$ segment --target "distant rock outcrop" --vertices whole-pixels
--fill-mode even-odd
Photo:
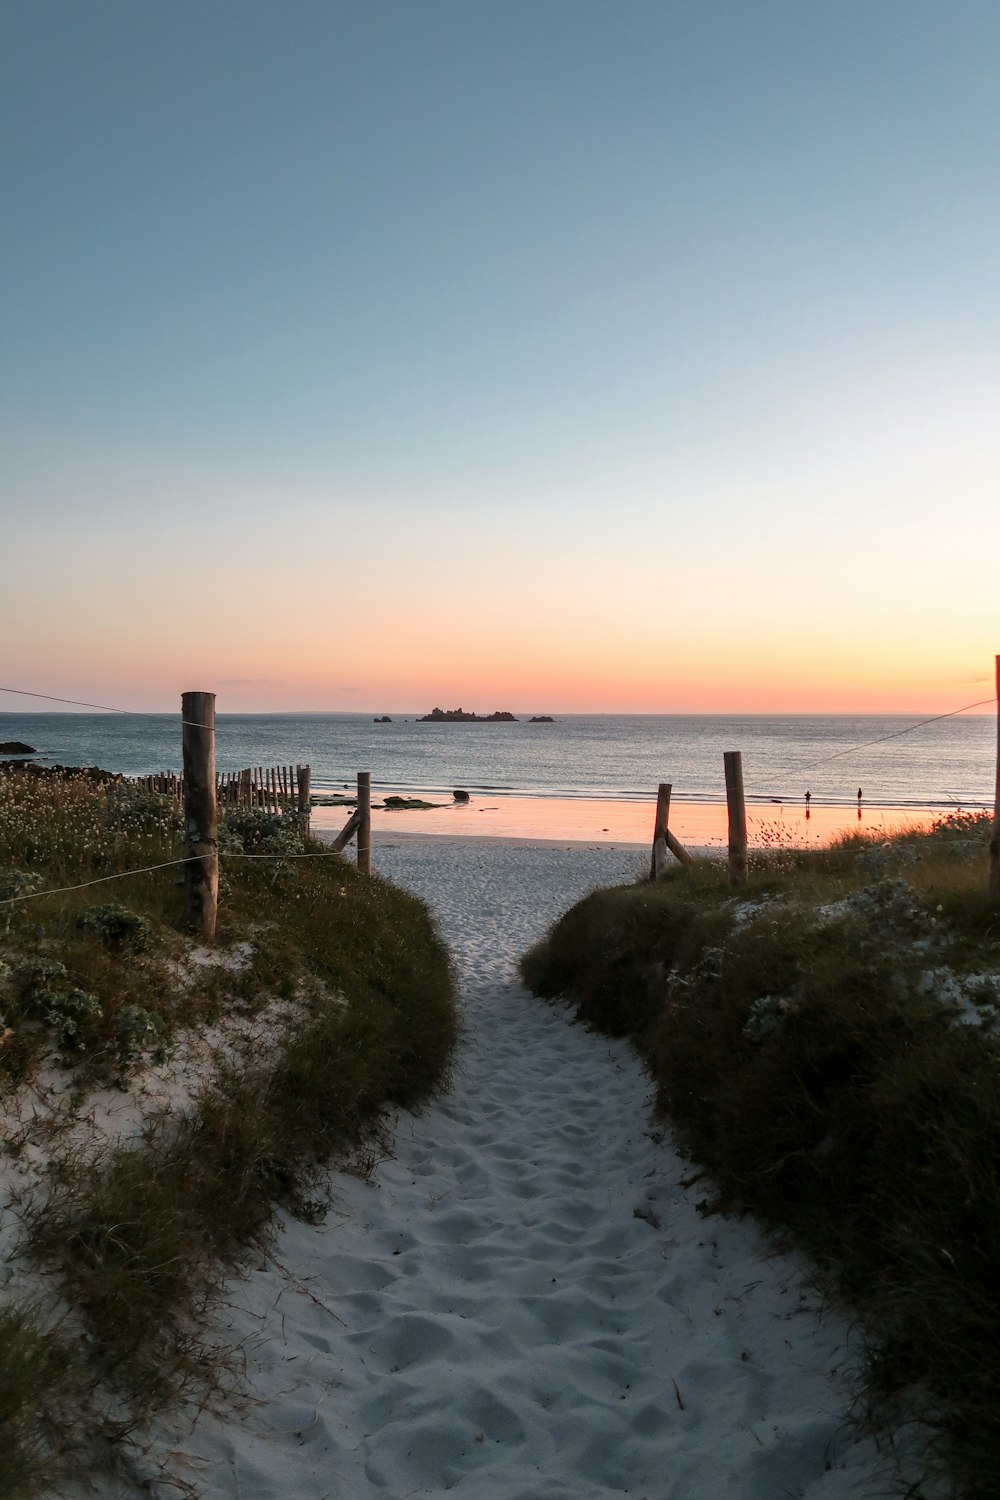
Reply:
[[[446,711],[436,707],[430,713],[419,718],[417,722],[519,722],[510,711],[496,711],[490,715],[482,716],[466,711],[461,708]]]
[[[373,722],[378,723],[389,723],[393,722],[390,716],[385,715],[383,716],[374,718]]]
[[[429,802],[420,798],[409,798],[394,794],[385,797],[383,805],[385,810],[423,810],[443,807],[447,804]]]
[[[32,755],[36,753],[35,748],[23,742],[14,741],[0,743],[0,754],[17,755]]]
[[[544,715],[537,715],[530,718],[528,722],[533,723],[551,723],[556,722],[552,716]]]
[[[35,761],[19,759],[0,761],[0,772],[24,774],[31,777],[44,779],[79,778],[101,785],[124,782],[126,778],[122,773],[111,772],[95,766],[66,766],[59,764],[44,766]]]

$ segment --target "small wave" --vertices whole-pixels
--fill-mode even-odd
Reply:
[[[485,784],[468,781],[462,787],[474,797],[514,798],[543,801],[590,801],[629,804],[655,804],[655,791],[613,788],[599,786],[554,788]],[[770,808],[800,812],[807,808],[852,808],[858,805],[856,798],[830,796],[814,793],[808,804],[801,793],[791,794],[746,794],[747,808],[758,815]],[[861,807],[868,809],[955,811],[960,807],[971,811],[987,809],[993,805],[979,798],[957,799],[951,796],[932,796],[922,799],[881,796],[862,799]],[[379,796],[396,795],[451,798],[454,786],[434,783],[386,780],[373,782],[372,786]],[[672,800],[677,805],[726,806],[726,794],[713,791],[688,791],[673,789]],[[323,794],[353,792],[356,782],[317,778],[313,782],[313,791]]]

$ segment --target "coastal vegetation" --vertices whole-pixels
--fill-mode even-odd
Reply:
[[[918,1422],[927,1476],[945,1472],[965,1500],[986,1500],[1000,1492],[1000,1309],[995,1291],[1000,1250],[1000,915],[986,896],[987,817],[959,814],[939,820],[929,831],[874,841],[852,835],[825,851],[803,852],[775,844],[752,860],[749,882],[735,895],[722,862],[702,861],[659,882],[596,891],[563,916],[521,962],[525,981],[540,997],[569,999],[583,1023],[634,1039],[649,1067],[660,1111],[672,1119],[684,1147],[700,1166],[701,1212],[753,1211],[780,1236],[812,1254],[821,1283],[864,1317],[871,1352],[862,1383],[869,1417],[887,1433],[909,1419]]]
[[[0,1320],[0,1498],[19,1500],[54,1482],[61,1465],[81,1463],[81,1452],[123,1453],[120,1441],[161,1406],[226,1378],[226,1361],[205,1342],[204,1313],[225,1276],[271,1241],[275,1205],[309,1219],[323,1215],[321,1169],[334,1153],[353,1148],[371,1154],[389,1107],[416,1104],[445,1079],[456,1028],[454,988],[448,955],[422,902],[376,877],[366,878],[311,838],[295,817],[233,807],[220,825],[222,868],[219,937],[212,949],[196,944],[187,931],[178,813],[172,800],[128,784],[70,775],[29,776],[0,774],[0,1106],[4,1119],[0,1180],[0,1250],[6,1265]],[[105,876],[138,871],[109,885]]]

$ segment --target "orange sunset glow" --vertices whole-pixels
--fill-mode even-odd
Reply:
[[[649,50],[605,8],[595,33],[570,25],[560,76],[538,89],[527,48],[506,33],[499,51],[518,86],[450,64],[450,42],[390,88],[383,78],[346,123],[343,98],[292,70],[261,98],[254,69],[232,75],[246,132],[232,135],[209,71],[191,82],[197,110],[145,113],[129,91],[101,95],[113,126],[97,128],[87,73],[27,42],[20,98],[38,157],[17,167],[7,196],[13,223],[31,225],[42,201],[61,227],[12,247],[9,367],[18,374],[3,411],[3,641],[18,648],[4,675],[39,693],[167,712],[194,683],[217,691],[221,711],[425,710],[436,704],[560,712],[721,713],[944,712],[982,697],[998,627],[994,593],[974,565],[997,549],[1000,309],[991,246],[996,242],[993,138],[979,116],[996,102],[971,50],[949,106],[931,119],[908,71],[892,62],[870,96],[839,33],[814,54],[801,36],[798,73],[754,33],[740,44],[753,66],[726,66],[694,88],[651,67],[674,21],[641,8]],[[179,88],[151,41],[131,72],[161,102]],[[104,148],[112,136],[164,168],[145,175]],[[632,62],[604,88],[592,83],[622,46]],[[34,73],[63,109],[28,110]],[[297,127],[276,103],[289,89],[304,113]],[[125,45],[108,15],[108,58]]]

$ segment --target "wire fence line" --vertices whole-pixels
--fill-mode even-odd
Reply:
[[[204,855],[194,854],[140,868],[117,872],[74,884],[0,899],[0,908],[12,907],[20,903],[60,894],[65,894],[113,881],[200,862]],[[844,749],[809,763],[800,769],[804,774],[837,760],[903,737],[927,726],[1000,701],[1000,696],[993,696],[947,712],[922,719],[900,730]],[[1,693],[135,717],[149,717],[144,712],[68,698],[6,686],[0,686]],[[321,852],[284,852],[265,854],[252,854],[235,851],[218,851],[218,859],[278,860],[291,859],[328,859],[337,855],[332,850]],[[215,733],[215,725],[182,718],[179,723]],[[763,801],[766,794],[757,794],[753,801]],[[784,801],[786,798],[770,798],[771,801]]]
[[[802,769],[807,772],[838,759],[906,735],[926,726],[995,702],[995,698],[991,697],[949,712],[921,720],[905,729],[853,746],[811,763]]]
[[[202,859],[203,855],[192,855],[152,865],[106,875],[71,885],[22,894],[14,897],[0,899],[0,907],[10,906],[25,901],[40,899],[53,895],[69,893],[99,884],[196,862]],[[281,852],[261,854],[245,853],[241,851],[218,851],[219,860],[238,859],[257,860],[318,859],[325,860],[338,857],[332,851],[316,852]]]
[[[870,748],[907,735],[927,726],[997,702],[996,695],[950,711],[922,719],[905,728],[875,739],[857,744],[811,762],[799,768],[804,775],[836,760],[853,755]],[[16,688],[0,686],[0,693],[6,693],[74,706],[93,708],[107,712],[139,717],[150,717],[146,712],[77,700]],[[202,729],[210,728],[215,734],[215,727],[181,718],[178,723]]]
[[[24,902],[85,889],[115,880],[133,877],[165,869],[202,863],[204,856],[198,853],[144,867],[117,872],[71,885],[34,892],[23,892],[16,896],[0,899],[0,908],[9,908]],[[96,709],[105,712],[137,717],[147,717],[141,712],[83,700],[77,700],[1,685],[0,692],[73,706]],[[329,858],[327,852],[294,854],[290,852],[262,855],[247,854],[240,851],[225,851],[220,854],[216,849],[215,858],[275,859],[294,858]],[[180,725],[209,731],[215,737],[214,715],[211,724],[181,716]],[[126,778],[140,784],[145,778]]]
[[[102,704],[98,704],[15,688],[0,686],[0,692],[73,706],[86,707],[106,712],[138,717],[150,717],[145,712],[126,709]],[[179,723],[204,730],[209,729],[214,733],[214,726],[181,718]],[[165,718],[173,715],[164,715]]]

